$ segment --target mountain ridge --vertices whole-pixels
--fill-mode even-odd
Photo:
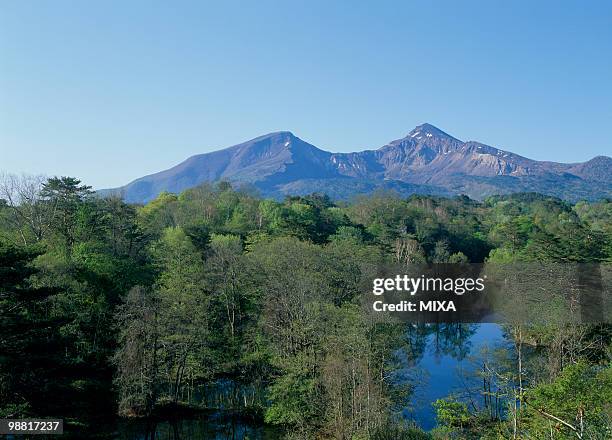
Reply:
[[[465,194],[478,200],[489,195],[521,191],[535,191],[569,200],[594,199],[612,196],[612,157],[598,156],[582,163],[563,163],[533,160],[514,153],[475,141],[462,141],[426,122],[416,127],[402,138],[391,141],[377,149],[345,153],[335,153],[316,147],[288,131],[272,132],[224,149],[192,156],[171,168],[136,179],[122,187],[100,191],[101,194],[118,193],[128,202],[143,203],[150,201],[162,191],[179,192],[206,182],[225,180],[238,184],[252,184],[265,195],[278,198],[288,194],[299,195],[315,191],[326,192],[332,197],[344,199],[357,194],[383,189],[392,189],[402,194],[418,193],[444,195]]]

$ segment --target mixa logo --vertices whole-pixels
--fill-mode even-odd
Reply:
[[[382,301],[375,301],[373,304],[373,310],[377,312],[418,312],[416,311],[425,312],[454,312],[457,310],[453,301],[441,301],[435,300],[423,301],[425,300],[417,302],[411,301],[401,301],[397,303],[385,303]]]
[[[456,308],[453,301],[439,301],[420,301],[420,311],[435,312],[447,312],[451,311],[455,312]]]

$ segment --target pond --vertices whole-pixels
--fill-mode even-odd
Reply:
[[[502,330],[497,324],[453,324],[437,326],[408,326],[406,334],[409,348],[398,351],[399,364],[394,379],[398,387],[408,385],[412,387],[412,392],[401,413],[404,418],[425,430],[430,430],[436,426],[435,410],[432,405],[437,399],[446,397],[450,394],[464,392],[474,377],[471,373],[478,367],[477,356],[486,347],[491,349],[507,346]],[[282,439],[280,432],[247,419],[227,416],[222,412],[214,412],[205,415],[153,423],[140,420],[105,419],[93,425],[98,427],[97,437],[88,428],[88,437],[111,440],[190,440],[211,439],[215,440],[262,439]],[[265,398],[260,392],[248,387],[237,388],[231,383],[224,383],[202,390],[198,398],[216,407],[223,408],[222,401],[251,402]],[[81,438],[68,435],[64,438]]]
[[[268,439],[273,440],[282,438],[279,432],[269,427],[255,426],[244,421],[213,416],[200,418],[161,422],[153,426],[142,422],[123,421],[117,425],[117,434],[113,438],[117,440],[235,440],[260,440]]]
[[[405,363],[402,370],[398,372],[398,379],[411,382],[415,386],[410,403],[403,411],[403,416],[408,420],[413,421],[424,430],[430,430],[436,426],[435,410],[432,405],[436,400],[446,397],[453,393],[464,393],[468,384],[469,378],[476,367],[473,359],[486,348],[493,349],[505,345],[505,339],[501,327],[496,324],[479,324],[470,326],[470,330],[466,338],[457,338],[449,343],[436,341],[438,335],[434,333],[427,335],[424,349],[420,358],[413,364]]]

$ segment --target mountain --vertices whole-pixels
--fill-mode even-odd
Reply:
[[[572,201],[583,199],[592,200],[612,196],[612,157],[598,156],[586,162],[570,164],[532,160],[519,155],[474,141],[463,142],[430,124],[422,124],[403,137],[377,149],[351,153],[332,153],[318,148],[287,132],[271,133],[225,149],[191,157],[170,169],[140,178],[120,188],[100,191],[102,194],[119,193],[129,202],[143,203],[155,198],[161,191],[180,192],[204,182],[229,181],[236,185],[253,184],[264,196],[281,197],[288,194],[297,195],[315,192],[324,192],[336,199],[344,199],[356,194],[372,192],[378,189],[390,189],[404,195],[415,193],[441,195],[465,194],[478,200],[489,195],[529,191],[551,195]]]

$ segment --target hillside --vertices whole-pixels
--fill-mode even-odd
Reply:
[[[316,192],[324,192],[337,199],[346,199],[356,194],[367,193],[380,189],[390,189],[404,195],[415,193],[442,195],[465,194],[478,200],[489,195],[529,191],[552,195],[571,201],[582,199],[594,200],[612,196],[612,158],[601,155],[586,162],[569,164],[529,159],[511,152],[473,141],[463,142],[428,123],[413,128],[405,137],[391,142],[377,149],[351,153],[331,153],[308,143],[289,132],[271,133],[225,149],[194,156],[167,170],[140,178],[120,188],[100,191],[104,194],[111,192],[121,194],[127,202],[145,203],[163,191],[178,192],[205,182],[225,180],[237,185],[252,184],[264,195],[279,198],[288,194],[298,195]]]

